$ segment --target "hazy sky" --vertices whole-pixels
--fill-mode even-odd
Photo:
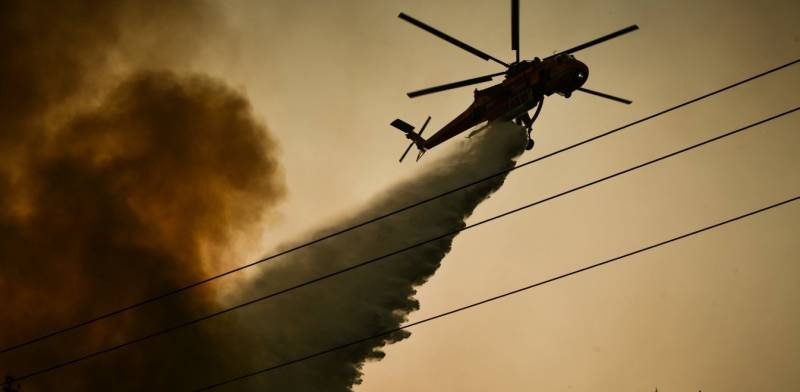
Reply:
[[[586,391],[593,390],[646,391],[722,391],[791,390],[800,388],[800,285],[800,207],[797,203],[496,303],[413,329],[412,338],[388,348],[386,359],[366,366],[365,382],[356,391]],[[270,233],[262,249],[363,202],[399,177],[424,174],[424,162],[397,164],[405,139],[387,124],[397,116],[418,124],[430,113],[436,129],[470,104],[471,87],[409,101],[406,91],[498,71],[498,65],[483,61],[395,18],[402,10],[502,59],[511,59],[508,1],[459,1],[229,2],[233,55],[197,64],[243,88],[253,101],[256,111],[279,138],[289,189],[277,235]],[[437,274],[418,291],[422,309],[411,315],[412,321],[567,271],[800,194],[800,117],[795,114],[657,165],[462,234]],[[591,68],[587,87],[632,99],[630,107],[583,94],[548,99],[535,129],[536,148],[522,157],[528,160],[796,58],[800,53],[800,5],[792,1],[546,2],[521,1],[521,44],[523,57],[545,56],[634,23],[640,31],[575,54]],[[800,67],[795,66],[725,94],[513,173],[503,188],[477,211],[474,221],[588,181],[799,105]]]
[[[800,203],[795,203],[623,261],[413,329],[411,338],[387,347],[384,360],[368,364],[357,392],[452,391],[665,391],[800,390],[800,240]],[[255,117],[264,123],[276,141],[288,188],[285,201],[270,212],[268,229],[256,244],[241,235],[241,252],[251,257],[267,255],[278,245],[345,215],[405,177],[425,175],[427,162],[449,146],[436,147],[420,162],[396,162],[407,140],[387,124],[397,116],[417,125],[429,114],[436,130],[466,108],[472,100],[472,87],[410,100],[407,91],[500,71],[499,65],[478,59],[396,18],[401,10],[499,58],[510,60],[509,1],[232,1],[223,2],[225,29],[197,32],[196,37],[214,36],[207,42],[186,41],[201,54],[181,66],[224,79],[252,101]],[[417,290],[421,308],[409,317],[413,321],[588,265],[800,194],[800,114],[793,114],[683,155],[461,234],[435,276]],[[800,4],[792,1],[546,2],[521,0],[521,45],[523,58],[543,57],[635,23],[641,30],[576,54],[591,70],[586,87],[634,100],[630,107],[584,94],[547,99],[534,131],[536,148],[522,156],[524,162],[789,61],[800,55]],[[800,105],[800,64],[716,97],[512,173],[502,188],[469,219],[473,222],[562,191]],[[230,259],[228,266],[244,264],[244,260]]]

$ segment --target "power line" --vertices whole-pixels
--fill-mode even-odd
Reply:
[[[453,236],[459,233],[522,211],[535,206],[639,169],[733,135],[800,110],[800,106],[720,135],[615,173],[534,202],[513,209],[480,221],[416,243],[388,253],[318,277],[262,296],[212,313],[204,316],[181,323],[105,349],[100,350],[45,368],[27,374],[17,378],[19,380],[27,379],[113,351],[192,325],[251,305],[316,283],[368,265],[426,244]]]
[[[241,266],[206,278],[202,280],[168,291],[107,313],[102,314],[86,320],[39,336],[35,338],[0,349],[0,355],[23,347],[108,318],[194,288],[218,279],[315,244],[373,223],[470,187],[559,154],[588,143],[597,140],[678,109],[783,69],[800,62],[800,57],[790,62],[763,72],[661,111],[598,135],[528,161],[511,168],[503,170],[491,175],[416,202],[395,210],[301,244]]]
[[[677,236],[594,264],[510,291],[467,305],[450,310],[425,319],[380,332],[367,337],[345,343],[311,354],[232,378],[194,390],[194,392],[204,391],[287,366],[314,358],[332,352],[372,340],[385,337],[398,331],[403,330],[425,323],[449,316],[456,313],[473,308],[559,280],[568,277],[582,273],[661,246],[737,221],[798,200],[800,196],[795,197],[740,215],[736,217]]]

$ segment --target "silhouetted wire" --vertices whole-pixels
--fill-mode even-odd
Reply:
[[[568,277],[582,273],[661,246],[740,220],[798,200],[800,196],[795,197],[740,215],[736,217],[677,236],[603,261],[504,293],[467,305],[463,306],[414,322],[390,329],[362,338],[339,345],[301,357],[264,368],[194,390],[194,392],[204,391],[284,367],[352,346],[388,336],[399,331],[442,318],[473,308],[556,281]]]
[[[240,304],[225,308],[210,314],[175,325],[111,347],[90,353],[67,361],[20,376],[16,380],[22,380],[36,376],[70,365],[128,346],[228,313],[251,305],[313,284],[368,265],[426,244],[454,236],[461,232],[505,217],[532,207],[608,180],[708,144],[736,134],[794,112],[800,110],[800,106],[792,109],[701,142],[604,177],[559,193],[460,228],[368,260],[359,263],[271,293]]]
[[[135,303],[111,312],[106,313],[87,320],[2,349],[0,354],[8,352],[22,347],[107,318],[162,299],[193,288],[256,265],[301,249],[405,211],[453,193],[467,188],[566,151],[617,132],[632,126],[659,116],[709,97],[800,62],[800,58],[793,61],[693,99],[604,133],[550,153],[540,157],[461,186],[419,201],[382,215],[370,219],[349,227],[282,251],[272,255],[196,282]]]
[[[568,146],[515,166],[427,198],[329,234],[268,256],[255,261],[198,281],[182,287],[177,288],[118,309],[48,333],[29,340],[0,349],[0,355],[8,352],[99,321],[160,300],[254,266],[329,239],[430,202],[448,195],[465,189],[564,152],[610,135],[625,129],[660,116],[746,83],[760,78],[800,62],[800,58],[708,93],[627,124],[574,144]]]
[[[233,269],[209,277],[182,287],[177,288],[104,314],[99,315],[81,322],[39,336],[35,338],[0,349],[0,354],[6,353],[37,342],[96,322],[197,287],[226,276],[293,252],[392,216],[481,183],[556,155],[623,130],[630,127],[652,119],[746,83],[752,81],[800,62],[800,58],[788,63],[771,69],[690,100],[598,135],[552,152],[542,156],[452,189],[416,202],[392,211],[290,248]]]

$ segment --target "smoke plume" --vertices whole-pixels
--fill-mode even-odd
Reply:
[[[193,50],[208,40],[199,33],[217,30],[216,9],[201,1],[170,0],[155,2],[73,0],[69,1],[9,0],[0,2],[0,190],[0,345],[6,346],[200,279],[221,268],[216,262],[231,251],[230,244],[243,232],[259,231],[262,213],[283,197],[284,188],[273,139],[262,124],[255,120],[246,97],[213,78],[174,71],[191,58]],[[22,382],[24,391],[131,391],[184,389],[215,375],[227,375],[226,346],[219,332],[202,325],[166,339],[156,340]],[[0,356],[0,374],[21,375],[217,309],[215,293],[201,290]]]
[[[178,287],[227,268],[219,262],[236,251],[232,245],[248,233],[256,236],[264,225],[261,217],[285,195],[275,141],[252,113],[246,97],[212,77],[182,72],[202,48],[224,29],[219,10],[201,0],[165,0],[157,2],[8,0],[0,2],[0,209],[0,345],[7,346]],[[400,325],[418,306],[414,290],[434,273],[453,242],[450,237],[228,315],[21,382],[24,391],[102,391],[187,390]],[[269,265],[224,301],[232,303],[283,288],[461,227],[477,205],[502,185],[502,176],[302,250]],[[212,288],[187,293],[0,356],[0,374],[22,375],[219,309],[218,293]],[[499,124],[457,146],[412,179],[400,182],[351,215],[308,236],[316,237],[512,166],[525,144],[524,131],[510,124]],[[311,391],[348,391],[361,380],[363,362],[382,358],[381,347],[408,337],[409,333],[398,333],[382,341],[356,346],[222,388],[230,390]]]
[[[450,249],[453,237],[439,240],[321,282],[269,300],[240,312],[238,320],[245,338],[237,349],[255,354],[251,363],[238,372],[266,367],[396,327],[403,323],[409,313],[419,308],[419,303],[414,299],[415,287],[422,284],[435,272]],[[241,293],[241,300],[272,292],[352,265],[465,226],[465,221],[477,206],[501,186],[506,176],[499,177],[299,251],[272,264]],[[499,123],[468,140],[464,140],[448,154],[443,155],[415,177],[392,186],[351,216],[310,236],[315,238],[456,187],[513,166],[514,160],[523,150],[526,138],[522,129],[510,123]],[[409,333],[401,332],[384,340],[348,348],[230,385],[227,390],[316,391],[348,391],[361,381],[363,361],[382,358],[381,346],[407,338]]]

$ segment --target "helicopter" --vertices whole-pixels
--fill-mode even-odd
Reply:
[[[588,66],[574,57],[574,53],[637,30],[638,25],[632,25],[574,47],[543,58],[536,57],[530,60],[521,60],[519,45],[519,0],[511,0],[511,47],[517,56],[514,62],[507,63],[459,40],[421,21],[401,12],[399,18],[440,38],[486,61],[492,61],[507,68],[500,72],[409,92],[407,97],[412,98],[490,81],[499,76],[504,76],[504,80],[500,83],[481,90],[475,89],[473,102],[467,109],[426,140],[421,136],[430,121],[430,115],[417,133],[414,126],[400,119],[396,119],[389,124],[402,131],[411,142],[401,157],[401,163],[413,145],[419,149],[417,160],[428,150],[475,126],[485,122],[511,121],[526,128],[528,136],[526,149],[531,150],[535,144],[531,135],[533,124],[540,114],[545,97],[554,94],[569,98],[573,92],[578,91],[626,104],[632,101],[583,87],[589,76]],[[535,108],[532,118],[528,113]]]

